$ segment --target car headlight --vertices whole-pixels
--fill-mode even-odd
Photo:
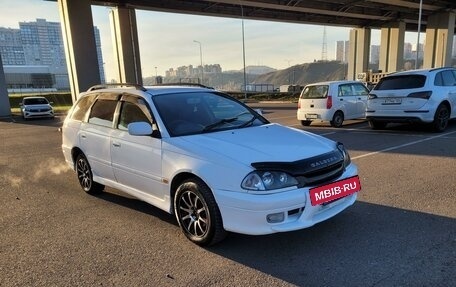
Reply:
[[[293,186],[298,185],[298,181],[292,176],[284,172],[278,171],[253,171],[246,176],[242,182],[241,187],[244,189],[256,191],[263,191],[279,189]]]
[[[337,147],[342,154],[344,159],[344,168],[348,167],[350,165],[351,161],[350,157],[343,144],[338,142]]]

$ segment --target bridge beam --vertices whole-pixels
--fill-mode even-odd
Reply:
[[[453,40],[455,25],[455,12],[445,12],[429,16],[428,19],[426,31],[426,41],[424,51],[423,68],[430,68],[447,66],[451,66]]]
[[[116,72],[118,81],[122,83],[134,83],[142,85],[142,78],[139,47],[135,11],[136,10],[128,8],[117,7],[110,10],[111,29],[113,44],[114,54],[116,58]]]
[[[349,56],[348,59],[348,67],[347,80],[356,80],[359,73],[363,73],[368,70],[369,60],[369,56],[371,36],[371,29],[367,28],[356,28],[350,30]]]
[[[65,49],[69,79],[73,102],[77,99],[79,93],[86,90],[90,87],[96,84],[100,84],[99,68],[97,54],[90,0],[80,0],[76,1],[70,0],[58,0],[60,15],[62,26],[62,32]]]
[[[405,32],[406,25],[405,22],[396,22],[389,26],[381,28],[381,41],[380,46],[379,69],[384,73],[395,72],[403,69],[404,46]]]

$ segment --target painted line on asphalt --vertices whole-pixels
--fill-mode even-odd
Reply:
[[[447,136],[451,134],[455,134],[456,132],[456,131],[452,131],[454,132],[451,132],[435,136],[418,140],[407,143],[400,145],[395,146],[384,149],[374,152],[369,153],[362,155],[357,156],[352,158],[352,160],[374,155],[388,151],[399,149],[403,147],[404,147],[420,143],[438,138],[446,137]]]

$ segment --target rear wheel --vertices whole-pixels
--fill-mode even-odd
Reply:
[[[336,111],[334,115],[333,116],[332,120],[330,122],[331,126],[338,128],[342,126],[344,119],[344,114],[340,111]]]
[[[450,117],[450,111],[446,104],[440,104],[438,107],[434,116],[434,120],[432,124],[434,132],[443,132],[446,128],[448,126],[448,122]]]
[[[193,178],[185,181],[178,187],[174,200],[174,209],[177,220],[185,236],[193,242],[201,246],[212,245],[224,239],[226,235],[226,231],[224,229],[221,215],[212,192],[206,184],[197,178]]]
[[[102,192],[105,186],[98,183],[93,181],[93,176],[92,171],[87,159],[83,154],[79,154],[76,159],[76,171],[79,183],[84,191],[90,194],[96,194]]]
[[[304,126],[309,126],[310,125],[312,121],[308,120],[301,120],[301,124]]]
[[[382,122],[373,120],[369,120],[369,125],[372,129],[376,130],[380,129],[384,129],[386,127],[387,123],[388,122]]]

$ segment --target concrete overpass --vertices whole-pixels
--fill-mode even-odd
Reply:
[[[118,80],[124,82],[142,83],[142,79],[135,9],[248,19],[352,27],[350,34],[350,46],[348,70],[348,79],[355,79],[357,74],[366,71],[368,66],[371,29],[381,29],[380,69],[384,72],[392,72],[402,68],[404,37],[405,31],[421,31],[426,33],[426,41],[423,67],[428,68],[450,65],[453,39],[455,28],[456,0],[420,0],[392,0],[221,0],[57,0],[60,12],[68,67],[73,99],[82,91],[100,82],[90,5],[98,5],[114,7],[110,15]]]

